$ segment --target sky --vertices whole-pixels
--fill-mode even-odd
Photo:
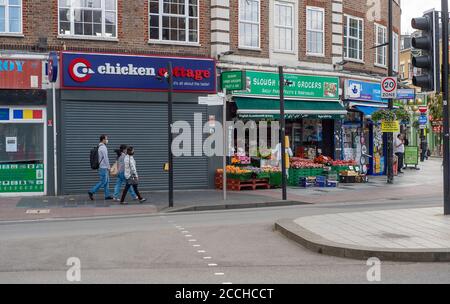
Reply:
[[[413,30],[410,24],[412,18],[417,17],[421,17],[423,14],[423,12],[434,8],[437,10],[440,10],[440,6],[441,0],[401,0],[402,14],[402,27],[401,29],[402,33],[411,33]]]

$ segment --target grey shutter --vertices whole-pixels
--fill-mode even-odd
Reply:
[[[116,158],[115,150],[122,144],[132,145],[136,151],[135,157],[140,178],[140,190],[163,190],[168,188],[168,173],[163,171],[163,165],[167,160],[167,103],[100,102],[64,100],[62,104],[62,190],[64,194],[81,193],[87,192],[98,180],[97,172],[90,169],[89,158],[89,152],[96,145],[101,134],[107,134],[109,138],[108,148],[111,166]],[[175,189],[200,189],[208,187],[208,159],[204,156],[199,157],[189,157],[175,158],[174,164],[175,176]],[[207,118],[207,107],[196,104],[174,104],[174,121],[181,120],[188,121],[193,127],[194,112],[203,113],[203,124]],[[114,188],[115,178],[111,178],[110,190]]]

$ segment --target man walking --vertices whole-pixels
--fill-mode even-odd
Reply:
[[[427,154],[428,152],[428,144],[426,136],[421,136],[421,145],[420,143],[421,149],[421,162],[424,162],[426,158],[427,160],[428,158]]]
[[[402,168],[403,170],[404,162],[404,143],[403,136],[402,134],[398,134],[397,138],[395,139],[394,146],[395,155],[398,157],[398,173],[403,173]]]
[[[104,189],[105,200],[110,200],[114,199],[110,196],[109,189],[109,180],[110,166],[107,147],[108,141],[108,137],[105,135],[100,135],[100,142],[98,146],[98,169],[100,181],[88,192],[89,198],[94,201],[94,194],[103,187]]]

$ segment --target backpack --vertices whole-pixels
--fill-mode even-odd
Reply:
[[[98,151],[99,150],[99,146],[95,146],[90,152],[90,161],[91,169],[96,170],[98,170],[100,166]]]

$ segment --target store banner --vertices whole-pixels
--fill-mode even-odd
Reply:
[[[42,74],[43,76],[42,62],[41,60],[31,59],[4,59],[0,57],[0,89],[42,89]]]
[[[168,63],[172,61],[173,69],[172,73],[173,77],[174,91],[189,92],[199,92],[216,93],[216,65],[214,59],[196,58],[142,56],[121,55],[113,54],[95,54],[62,52],[62,89],[93,89],[116,90],[133,90],[168,91],[168,83],[165,77],[167,70]]]
[[[339,100],[339,77],[310,76],[306,75],[290,74],[284,74],[285,81],[292,83],[286,86],[284,91],[286,99],[317,99],[335,101]],[[246,91],[235,91],[233,95],[237,96],[270,97],[274,97],[279,98],[280,94],[280,89],[279,74],[275,73],[254,71],[246,71],[247,82],[250,84]]]
[[[366,82],[354,80],[345,80],[345,100],[365,101],[372,102],[387,103],[387,100],[381,98],[381,83],[376,83]]]

